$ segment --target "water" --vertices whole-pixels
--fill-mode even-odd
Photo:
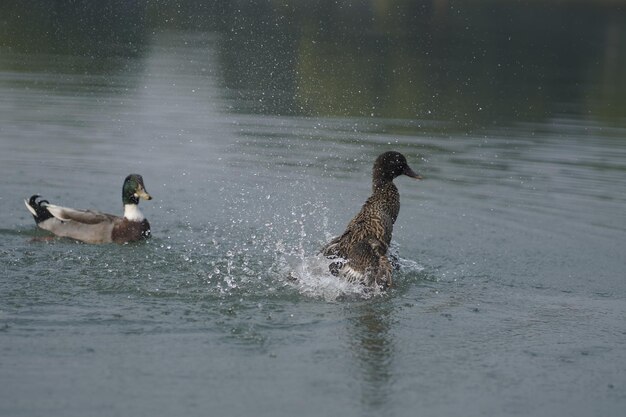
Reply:
[[[539,55],[532,69],[558,68],[548,73],[509,78],[502,88],[521,93],[509,97],[468,84],[461,95],[432,80],[412,94],[399,88],[377,99],[367,72],[345,84],[349,71],[360,71],[358,62],[341,74],[318,63],[342,50],[340,43],[306,45],[307,31],[268,46],[274,34],[158,28],[142,34],[130,53],[105,38],[103,54],[22,48],[19,39],[0,50],[0,272],[0,414],[14,416],[59,415],[387,415],[392,416],[427,415],[619,415],[626,405],[624,234],[626,230],[626,118],[613,94],[604,90],[610,67],[598,78],[586,78],[578,67],[568,70]],[[388,148],[402,151],[425,180],[396,179],[403,201],[392,244],[402,264],[388,293],[370,293],[330,277],[316,251],[332,236],[339,233],[369,194],[372,161]],[[120,192],[123,179],[130,172],[141,173],[154,200],[140,203],[153,228],[153,239],[143,244],[90,246],[48,236],[37,229],[21,201],[36,192],[57,204],[121,213]],[[419,68],[392,59],[388,71],[405,69],[407,81],[416,78]],[[441,95],[428,106],[417,105],[423,88]],[[551,92],[539,102],[527,86],[550,86]],[[463,60],[448,59],[450,80],[462,71]],[[426,57],[420,66],[439,65],[442,56]],[[367,97],[346,99],[342,93],[360,90]],[[618,69],[624,62],[623,47],[616,52]],[[294,271],[302,278],[298,283],[287,278]],[[413,44],[398,41],[398,52]],[[469,93],[475,103],[462,103]],[[382,85],[394,84],[384,75]]]

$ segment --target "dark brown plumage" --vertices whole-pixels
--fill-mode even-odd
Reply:
[[[368,286],[377,285],[384,288],[391,286],[392,282],[391,276],[392,266],[386,254],[392,238],[393,226],[399,213],[400,205],[399,192],[392,180],[402,174],[417,179],[422,179],[408,165],[405,157],[401,153],[390,151],[382,154],[376,159],[373,170],[373,189],[371,195],[364,204],[360,211],[349,223],[343,234],[331,240],[322,250],[323,255],[338,261],[331,263],[330,269],[333,274],[344,278],[352,282],[360,282]]]
[[[123,218],[121,222],[117,222],[114,226],[111,235],[112,242],[119,243],[125,243],[145,239],[151,236],[151,230],[150,225],[147,219],[143,219],[142,221],[131,221],[125,218]]]

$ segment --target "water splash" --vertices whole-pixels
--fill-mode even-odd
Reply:
[[[327,241],[332,236],[328,232],[328,210],[323,204],[308,202],[301,206],[293,208],[291,214],[291,219],[287,228],[290,236],[289,243],[280,238],[275,241],[275,252],[274,273],[278,280],[295,289],[304,296],[332,301],[348,298],[367,298],[380,291],[374,291],[359,284],[350,283],[331,274],[329,268],[332,261],[319,254],[313,246],[306,228],[311,223],[306,219],[316,219],[314,229],[315,234],[323,233]],[[323,242],[318,242],[320,247]]]
[[[389,248],[388,256],[392,259],[395,266],[396,272],[399,272],[403,275],[415,274],[423,272],[425,269],[425,267],[415,261],[410,259],[403,258],[399,255],[400,249],[399,251],[400,245],[393,241],[392,241]]]
[[[375,295],[380,295],[384,293],[378,289],[369,288],[357,283],[352,283],[332,275],[329,270],[329,266],[333,260],[330,260],[319,254],[318,255],[298,256],[290,256],[286,255],[283,260],[284,264],[283,272],[289,282],[300,294],[314,298],[321,298],[327,301],[334,301],[349,298],[369,298]]]

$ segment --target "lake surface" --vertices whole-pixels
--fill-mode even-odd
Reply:
[[[103,36],[89,43],[70,33],[65,44],[48,34],[11,31],[0,48],[0,377],[0,416],[216,415],[299,416],[530,415],[620,415],[626,407],[626,286],[624,254],[626,225],[626,113],[623,106],[626,28],[623,15],[601,6],[566,15],[550,41],[496,35],[523,25],[515,19],[498,20],[491,43],[480,37],[438,38],[434,29],[423,46],[413,31],[391,36],[388,21],[375,30],[338,29],[326,19],[323,33],[298,23],[309,11],[278,14],[241,15],[230,28],[151,27],[124,34],[124,42]],[[331,277],[316,254],[323,243],[342,230],[370,193],[372,160],[389,148],[401,151],[425,180],[396,179],[403,203],[392,240],[401,265],[389,292],[372,294]],[[56,204],[121,213],[120,190],[125,175],[140,172],[153,199],[140,205],[152,225],[153,239],[141,244],[94,246],[53,238],[36,227],[22,200],[36,193]],[[482,33],[480,24],[467,9],[458,13],[470,33]],[[588,14],[604,18],[577,33],[568,30]],[[563,36],[588,48],[562,52]],[[302,278],[295,283],[286,278],[293,270]],[[5,17],[5,29],[20,25]]]

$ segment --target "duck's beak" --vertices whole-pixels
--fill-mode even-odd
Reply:
[[[423,178],[420,174],[416,173],[407,165],[406,166],[403,173],[404,175],[408,176],[417,180],[421,180]]]
[[[139,188],[135,193],[137,197],[147,200],[151,200],[152,198],[143,188]]]

